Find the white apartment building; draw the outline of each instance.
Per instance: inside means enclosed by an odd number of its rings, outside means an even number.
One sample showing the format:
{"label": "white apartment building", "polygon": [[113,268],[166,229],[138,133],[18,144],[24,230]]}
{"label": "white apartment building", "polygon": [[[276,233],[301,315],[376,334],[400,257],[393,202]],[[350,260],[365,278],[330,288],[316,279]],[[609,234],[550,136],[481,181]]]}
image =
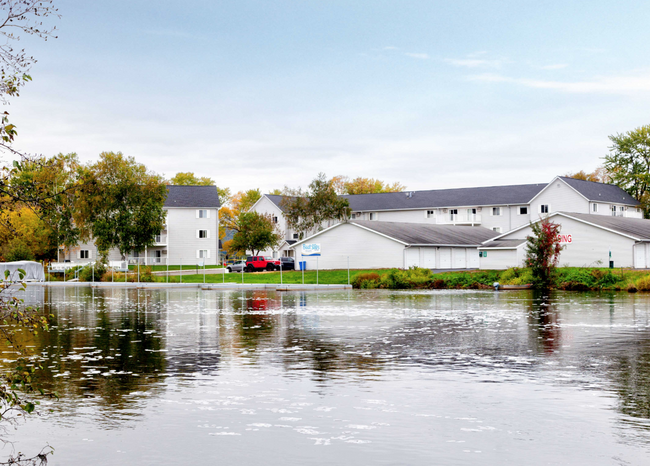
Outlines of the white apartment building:
{"label": "white apartment building", "polygon": [[[517,230],[555,212],[569,212],[589,216],[642,219],[643,213],[637,201],[617,186],[558,176],[549,183],[386,193],[342,196],[348,200],[352,211],[350,222],[359,228],[345,229],[333,228],[337,221],[321,227],[327,234],[312,232],[303,242],[294,231],[288,228],[282,212],[282,196],[266,195],[251,208],[257,212],[271,214],[284,236],[284,243],[275,251],[264,251],[266,255],[300,255],[300,243],[327,241],[329,251],[336,254],[338,258],[320,259],[323,265],[345,262],[347,257],[355,257],[355,267],[362,268],[371,265],[358,253],[365,240],[372,245],[379,240],[375,237],[390,230],[390,239],[403,243],[402,258],[393,257],[385,266],[391,266],[400,261],[403,267],[418,265],[433,268],[470,268],[477,265],[477,260],[468,251],[472,248],[478,258],[478,246],[468,243],[454,244],[453,238],[448,238],[442,243],[414,243],[403,238],[409,224],[480,227],[493,232],[494,236],[506,238],[506,233]],[[502,264],[518,265],[511,254]],[[500,257],[505,254],[492,249],[488,257]],[[373,267],[382,253],[378,249],[372,257]],[[330,247],[335,236],[340,244]],[[521,242],[517,241],[518,253],[521,257]],[[481,261],[487,265],[493,261]]]}
{"label": "white apartment building", "polygon": [[[219,261],[219,230],[218,213],[220,203],[216,186],[183,186],[169,185],[167,198],[164,205],[166,213],[166,222],[164,228],[156,238],[154,245],[140,252],[131,252],[127,258],[130,263],[139,263],[143,265],[181,265],[216,265]],[[64,251],[61,259],[73,263],[86,263],[94,261],[99,255],[94,242],[85,242],[74,248]],[[121,261],[122,258],[118,250],[110,250],[109,261]]]}

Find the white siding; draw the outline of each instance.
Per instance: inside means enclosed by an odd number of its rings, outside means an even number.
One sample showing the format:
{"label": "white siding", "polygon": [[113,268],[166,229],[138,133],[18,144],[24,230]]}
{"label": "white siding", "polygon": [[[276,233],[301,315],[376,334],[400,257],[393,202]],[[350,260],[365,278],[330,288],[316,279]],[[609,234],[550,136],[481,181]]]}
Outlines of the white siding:
{"label": "white siding", "polygon": [[[402,268],[404,264],[404,245],[377,234],[350,224],[342,224],[313,238],[309,243],[320,243],[322,254],[318,259],[318,269],[346,269],[349,260],[350,268],[354,269],[375,268]],[[315,257],[300,257],[300,244],[295,248],[296,252],[295,261],[306,261],[308,270],[315,270],[317,261]]]}
{"label": "white siding", "polygon": [[517,251],[513,249],[500,250],[492,249],[487,251],[487,257],[479,257],[480,269],[487,270],[502,270],[513,267],[522,265],[518,262]]}
{"label": "white siding", "polygon": [[[611,250],[615,267],[634,267],[634,248],[635,240],[568,218],[557,216],[552,218],[553,222],[561,225],[561,234],[572,236],[572,242],[566,245],[560,256],[560,266],[585,267],[591,267],[598,266],[607,267],[609,263],[609,251]],[[526,227],[503,238],[504,239],[523,239],[532,233],[530,227]],[[488,261],[493,253],[491,249],[488,254]],[[490,268],[484,266],[484,261],[481,261],[481,268]]]}
{"label": "white siding", "polygon": [[530,220],[535,221],[540,218],[540,205],[549,205],[549,214],[557,211],[581,213],[589,213],[590,203],[581,195],[563,181],[556,179],[539,193],[540,194],[535,198],[531,204],[530,215]]}
{"label": "white siding", "polygon": [[[167,256],[170,265],[175,265],[194,265],[204,260],[207,265],[216,265],[218,258],[218,217],[216,209],[208,209],[210,218],[196,218],[196,208],[168,208],[167,213],[168,237]],[[197,230],[210,230],[210,238],[197,238]],[[197,250],[209,250],[209,257],[205,259],[197,259]]]}

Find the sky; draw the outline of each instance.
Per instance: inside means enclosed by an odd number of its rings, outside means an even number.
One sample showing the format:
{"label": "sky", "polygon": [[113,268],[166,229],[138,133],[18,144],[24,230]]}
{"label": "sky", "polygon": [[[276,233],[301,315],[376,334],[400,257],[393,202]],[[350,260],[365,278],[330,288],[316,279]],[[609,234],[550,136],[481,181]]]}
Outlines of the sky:
{"label": "sky", "polygon": [[47,21],[57,27],[58,39],[43,41],[28,37],[19,43],[38,60],[30,72],[33,79],[6,108],[19,132],[15,148],[40,155],[76,152],[84,163],[94,161],[102,151],[120,151],[168,178],[181,171],[209,177],[232,191],[306,186],[319,174],[370,177],[403,184],[410,190],[548,182],[556,175],[597,168],[608,151],[609,137],[650,123],[650,27],[650,1],[534,1],[300,0],[173,1],[159,0],[54,0],[62,18]]}

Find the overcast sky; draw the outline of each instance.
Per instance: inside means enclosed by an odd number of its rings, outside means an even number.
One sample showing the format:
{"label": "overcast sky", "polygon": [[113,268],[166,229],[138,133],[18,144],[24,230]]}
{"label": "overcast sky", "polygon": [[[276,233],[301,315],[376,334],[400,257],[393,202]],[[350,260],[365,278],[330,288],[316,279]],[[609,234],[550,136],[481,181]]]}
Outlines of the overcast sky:
{"label": "overcast sky", "polygon": [[19,131],[17,149],[48,155],[76,152],[83,161],[95,160],[101,151],[121,151],[168,177],[180,171],[193,171],[233,190],[305,186],[318,174],[372,177],[418,189],[547,182],[555,175],[596,168],[608,150],[608,136],[650,123],[650,27],[650,1],[534,1],[231,0],[156,0],[55,0],[63,17],[56,22],[59,38],[48,42],[20,41],[39,60],[32,70],[33,81],[8,108]]}

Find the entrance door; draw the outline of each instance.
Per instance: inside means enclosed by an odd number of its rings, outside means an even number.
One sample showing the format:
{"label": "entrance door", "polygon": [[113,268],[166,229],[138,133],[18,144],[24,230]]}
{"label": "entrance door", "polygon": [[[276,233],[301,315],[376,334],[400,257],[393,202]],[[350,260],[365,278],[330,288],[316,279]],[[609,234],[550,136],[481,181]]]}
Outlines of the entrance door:
{"label": "entrance door", "polygon": [[405,268],[414,267],[420,267],[420,248],[407,248],[405,255]]}

